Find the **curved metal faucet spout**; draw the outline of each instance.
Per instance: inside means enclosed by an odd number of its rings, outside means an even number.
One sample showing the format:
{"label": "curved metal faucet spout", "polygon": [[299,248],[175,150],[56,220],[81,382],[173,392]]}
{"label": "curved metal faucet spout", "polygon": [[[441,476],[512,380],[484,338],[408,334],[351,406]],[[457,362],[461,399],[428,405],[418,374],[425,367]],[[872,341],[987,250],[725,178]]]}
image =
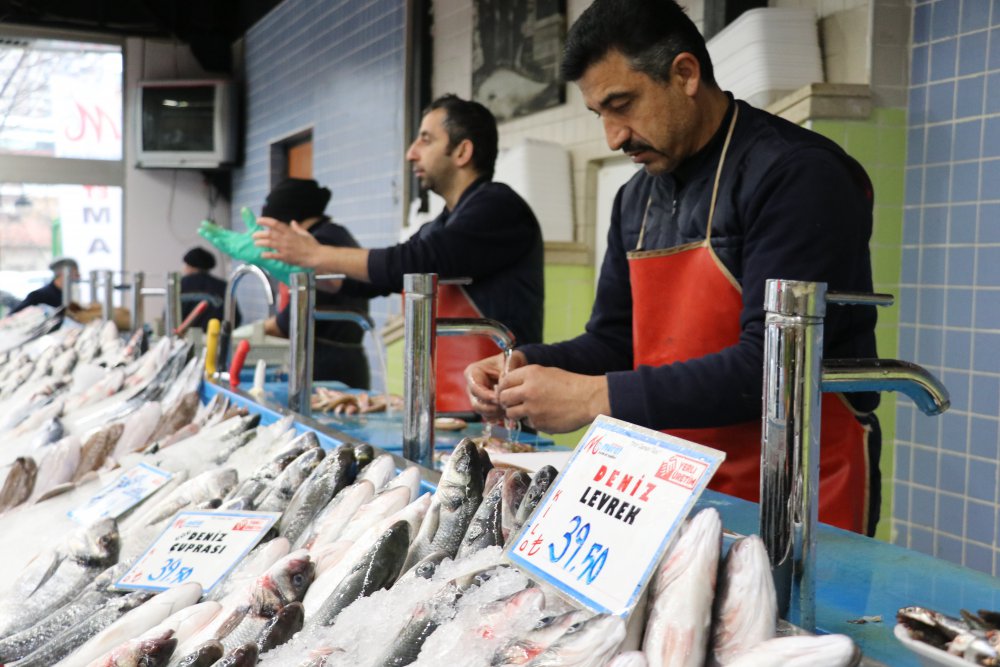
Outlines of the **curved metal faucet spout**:
{"label": "curved metal faucet spout", "polygon": [[515,342],[515,337],[513,333],[507,326],[500,322],[489,318],[436,318],[437,336],[482,335],[488,336],[504,351],[513,349]]}
{"label": "curved metal faucet spout", "polygon": [[275,315],[275,299],[270,282],[265,271],[261,268],[251,264],[242,264],[231,272],[225,296],[224,309],[225,317],[231,328],[235,328],[236,310],[235,290],[237,285],[245,275],[254,275],[264,288],[265,298],[269,307],[270,315]]}
{"label": "curved metal faucet spout", "polygon": [[823,361],[821,379],[821,391],[836,392],[896,391],[907,394],[926,415],[937,415],[950,408],[950,396],[945,386],[929,372],[919,365],[904,361],[891,359],[838,359]]}

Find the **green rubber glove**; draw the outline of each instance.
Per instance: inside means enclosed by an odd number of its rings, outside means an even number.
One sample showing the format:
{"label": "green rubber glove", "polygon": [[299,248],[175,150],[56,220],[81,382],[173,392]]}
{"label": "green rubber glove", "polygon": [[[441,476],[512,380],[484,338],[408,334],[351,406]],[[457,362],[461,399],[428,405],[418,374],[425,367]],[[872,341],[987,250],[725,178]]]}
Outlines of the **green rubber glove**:
{"label": "green rubber glove", "polygon": [[287,284],[291,283],[291,274],[297,272],[306,272],[311,270],[273,259],[265,259],[260,256],[266,249],[254,245],[253,233],[264,229],[257,224],[253,211],[245,207],[240,212],[247,229],[244,233],[225,229],[208,220],[203,220],[198,233],[219,250],[236,259],[258,266],[278,280]]}

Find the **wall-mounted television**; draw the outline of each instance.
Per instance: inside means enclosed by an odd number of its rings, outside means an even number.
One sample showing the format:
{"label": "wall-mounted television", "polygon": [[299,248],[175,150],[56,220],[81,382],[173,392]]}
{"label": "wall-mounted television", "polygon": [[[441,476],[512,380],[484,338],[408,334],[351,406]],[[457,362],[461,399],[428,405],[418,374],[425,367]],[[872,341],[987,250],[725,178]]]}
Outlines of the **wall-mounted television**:
{"label": "wall-mounted television", "polygon": [[212,80],[181,80],[141,81],[138,87],[135,113],[137,134],[136,166],[142,168],[178,168],[211,169],[225,168],[234,164],[238,153],[238,107],[235,83],[216,79]]}

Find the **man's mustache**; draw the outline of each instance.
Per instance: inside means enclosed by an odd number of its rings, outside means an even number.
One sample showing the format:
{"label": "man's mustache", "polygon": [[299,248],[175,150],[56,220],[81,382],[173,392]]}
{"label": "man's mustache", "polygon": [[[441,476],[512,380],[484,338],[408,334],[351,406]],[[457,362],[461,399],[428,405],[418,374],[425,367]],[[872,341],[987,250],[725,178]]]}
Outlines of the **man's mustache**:
{"label": "man's mustache", "polygon": [[620,149],[627,154],[633,154],[646,151],[653,151],[654,149],[649,145],[644,143],[631,140],[627,140]]}

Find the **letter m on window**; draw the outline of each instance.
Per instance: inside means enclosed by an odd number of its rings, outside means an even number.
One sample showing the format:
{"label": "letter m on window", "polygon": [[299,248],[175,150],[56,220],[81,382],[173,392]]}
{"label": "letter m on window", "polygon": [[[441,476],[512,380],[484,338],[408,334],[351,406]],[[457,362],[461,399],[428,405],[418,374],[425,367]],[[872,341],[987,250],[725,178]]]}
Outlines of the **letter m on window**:
{"label": "letter m on window", "polygon": [[83,212],[83,220],[84,224],[95,223],[102,223],[109,224],[111,221],[111,214],[110,209],[106,207],[96,209],[89,207],[84,207]]}

